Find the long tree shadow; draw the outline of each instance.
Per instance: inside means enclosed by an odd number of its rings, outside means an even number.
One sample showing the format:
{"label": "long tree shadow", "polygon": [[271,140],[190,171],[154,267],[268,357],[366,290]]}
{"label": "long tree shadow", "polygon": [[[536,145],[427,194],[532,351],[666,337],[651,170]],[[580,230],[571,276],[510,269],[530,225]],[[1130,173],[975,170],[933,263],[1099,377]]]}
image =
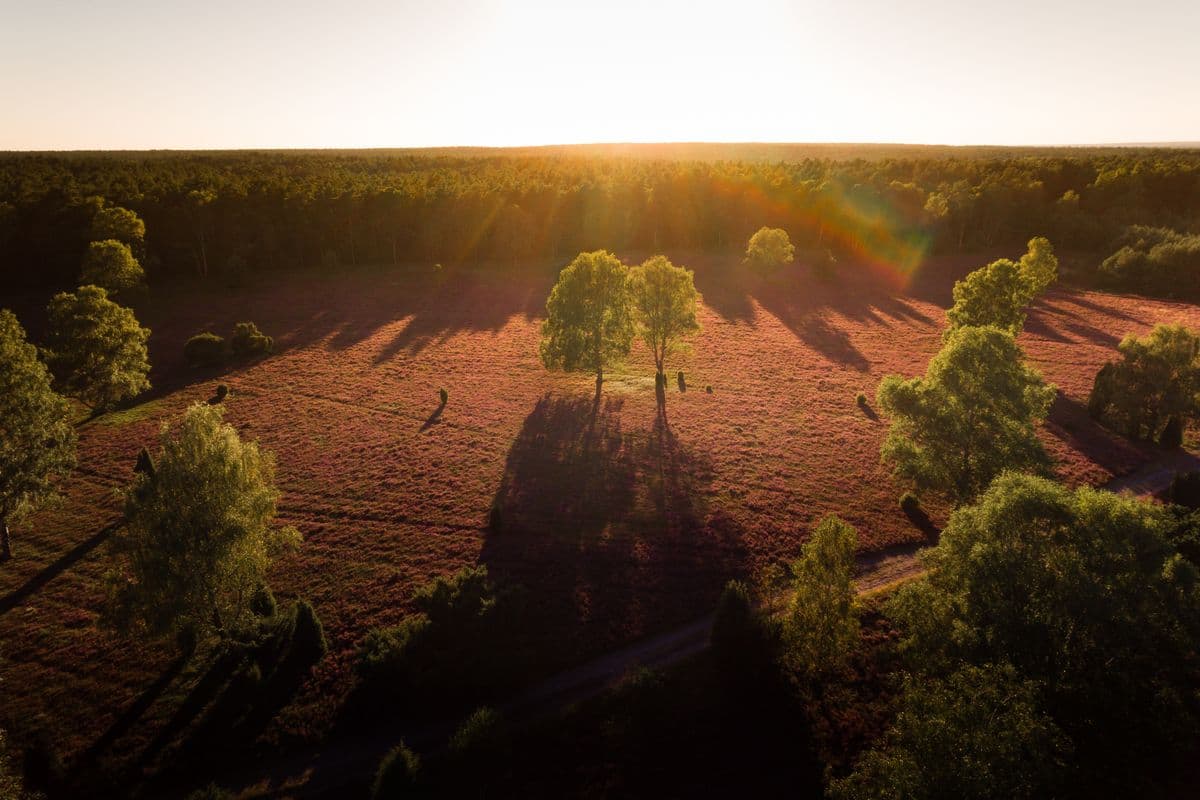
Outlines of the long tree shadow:
{"label": "long tree shadow", "polygon": [[188,654],[180,654],[173,660],[159,677],[139,695],[137,699],[124,711],[117,718],[101,736],[80,755],[80,763],[84,766],[93,763],[98,756],[132,728],[182,671],[189,658]]}
{"label": "long tree shadow", "polygon": [[479,559],[498,580],[522,584],[531,592],[530,611],[552,658],[564,663],[636,636],[696,617],[708,610],[724,582],[744,569],[745,551],[738,525],[707,507],[714,472],[710,460],[678,440],[660,413],[650,430],[623,430],[621,399],[607,398],[598,405],[590,398],[547,395],[538,401],[509,452],[505,473],[494,499],[497,523],[489,533]]}
{"label": "long tree shadow", "polygon": [[106,540],[120,526],[121,520],[108,525],[89,538],[81,542],[43,569],[24,584],[0,600],[0,614],[4,614],[22,603],[56,577],[86,556]]}
{"label": "long tree shadow", "polygon": [[1059,390],[1051,407],[1045,426],[1050,433],[1084,455],[1092,462],[1112,473],[1121,474],[1147,458],[1152,451],[1146,445],[1133,442],[1103,427],[1091,418],[1084,403],[1069,397]]}

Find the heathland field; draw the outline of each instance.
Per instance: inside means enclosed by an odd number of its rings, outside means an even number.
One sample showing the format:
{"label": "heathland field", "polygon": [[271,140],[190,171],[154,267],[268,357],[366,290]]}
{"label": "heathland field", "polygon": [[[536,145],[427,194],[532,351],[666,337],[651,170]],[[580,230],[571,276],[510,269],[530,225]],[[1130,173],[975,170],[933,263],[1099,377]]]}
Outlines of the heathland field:
{"label": "heathland field", "polygon": [[[332,650],[263,732],[267,738],[317,735],[335,723],[340,703],[352,686],[354,649],[370,628],[403,620],[415,587],[467,565],[486,564],[494,578],[526,586],[531,624],[553,640],[562,665],[708,613],[725,580],[795,556],[813,522],[834,511],[856,526],[864,554],[924,541],[928,534],[898,508],[899,486],[878,457],[887,422],[875,414],[874,391],[885,374],[919,375],[940,345],[951,280],[991,260],[992,254],[929,261],[908,280],[872,265],[843,263],[836,282],[818,282],[802,261],[768,281],[746,275],[735,258],[668,253],[674,262],[695,269],[702,328],[689,352],[671,360],[665,419],[656,410],[653,363],[640,345],[594,401],[592,376],[549,373],[538,361],[539,324],[556,269],[402,267],[298,274],[231,292],[214,286],[155,289],[137,313],[151,331],[152,390],[139,404],[81,424],[79,461],[62,502],[13,532],[17,556],[0,570],[0,676],[10,686],[3,717],[43,715],[67,757],[79,755],[151,765],[203,706],[200,659],[181,665],[170,648],[150,649],[97,629],[107,567],[106,535],[121,514],[115,491],[130,479],[138,449],[154,443],[160,425],[227,383],[226,420],[276,455],[281,518],[304,535],[302,548],[274,564],[271,584],[280,598],[308,597],[325,624]],[[1200,327],[1200,307],[1058,287],[1037,301],[1020,340],[1031,360],[1060,391],[1041,435],[1065,482],[1099,484],[1154,457],[1155,452],[1096,427],[1085,411],[1092,379],[1126,333],[1143,334],[1164,321]],[[276,354],[227,373],[184,366],[182,344],[201,329],[225,333],[240,320],[252,320],[276,339]],[[929,501],[933,522],[941,524],[946,509]],[[450,400],[439,412],[439,388]]]}

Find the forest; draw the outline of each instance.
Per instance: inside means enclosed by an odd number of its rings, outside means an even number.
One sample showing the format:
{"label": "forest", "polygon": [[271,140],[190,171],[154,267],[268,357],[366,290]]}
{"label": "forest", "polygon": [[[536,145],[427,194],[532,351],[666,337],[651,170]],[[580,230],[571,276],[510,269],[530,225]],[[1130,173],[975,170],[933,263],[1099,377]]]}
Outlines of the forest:
{"label": "forest", "polygon": [[1048,236],[1065,253],[1088,253],[1080,279],[1118,289],[1195,297],[1200,259],[1200,151],[1183,149],[1035,149],[842,146],[649,145],[601,148],[450,149],[423,151],[268,151],[0,155],[0,288],[73,287],[98,202],[129,208],[145,221],[144,253],[138,254],[151,282],[182,274],[234,284],[251,273],[364,264],[494,262],[498,265],[531,259],[560,260],[581,251],[736,250],[762,225],[787,229],[798,248],[912,265],[929,253],[967,253],[1019,245],[1036,235]]}

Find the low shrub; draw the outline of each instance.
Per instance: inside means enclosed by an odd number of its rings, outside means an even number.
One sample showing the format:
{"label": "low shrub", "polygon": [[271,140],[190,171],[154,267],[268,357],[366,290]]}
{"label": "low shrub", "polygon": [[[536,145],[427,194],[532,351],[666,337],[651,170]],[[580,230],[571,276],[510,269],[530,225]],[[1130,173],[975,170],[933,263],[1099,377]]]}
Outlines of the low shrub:
{"label": "low shrub", "polygon": [[204,332],[191,337],[184,346],[184,357],[188,364],[194,367],[213,367],[221,365],[227,357],[224,338],[210,332]]}
{"label": "low shrub", "polygon": [[420,760],[402,741],[385,755],[378,768],[371,790],[372,800],[393,800],[409,794],[417,786],[420,770]]}
{"label": "low shrub", "polygon": [[229,387],[225,384],[219,384],[216,389],[215,395],[215,399],[218,403],[222,402],[229,395]]}
{"label": "low shrub", "polygon": [[867,405],[867,398],[865,394],[860,392],[856,396],[856,404],[861,408],[865,408]]}
{"label": "low shrub", "polygon": [[1170,449],[1177,449],[1181,447],[1183,443],[1183,425],[1179,416],[1172,416],[1168,420],[1160,435],[1159,440],[1160,446]]}
{"label": "low shrub", "polygon": [[686,391],[686,382],[684,372],[681,370],[677,372],[677,379],[678,387],[680,392]]}
{"label": "low shrub", "polygon": [[253,322],[240,322],[235,325],[230,341],[230,346],[234,355],[238,357],[244,357],[269,354],[273,349],[273,338],[262,333]]}
{"label": "low shrub", "polygon": [[440,388],[439,393],[440,405],[445,406],[448,402],[448,391],[444,388]]}
{"label": "low shrub", "polygon": [[899,499],[899,505],[902,510],[907,513],[913,513],[920,509],[920,501],[917,495],[910,491],[905,491]]}
{"label": "low shrub", "polygon": [[713,388],[711,385],[707,385],[705,389],[706,393],[709,394],[713,394]]}
{"label": "low shrub", "polygon": [[251,598],[250,605],[251,610],[259,617],[271,617],[275,615],[277,611],[277,604],[274,596],[269,587],[265,585],[260,585],[256,590]]}
{"label": "low shrub", "polygon": [[328,645],[324,633],[323,626],[312,605],[306,600],[300,600],[295,607],[295,621],[289,657],[299,664],[310,665],[317,663],[328,652]]}
{"label": "low shrub", "polygon": [[461,756],[491,749],[499,737],[499,729],[501,722],[501,714],[489,707],[480,707],[461,724],[449,741],[448,748],[451,753]]}

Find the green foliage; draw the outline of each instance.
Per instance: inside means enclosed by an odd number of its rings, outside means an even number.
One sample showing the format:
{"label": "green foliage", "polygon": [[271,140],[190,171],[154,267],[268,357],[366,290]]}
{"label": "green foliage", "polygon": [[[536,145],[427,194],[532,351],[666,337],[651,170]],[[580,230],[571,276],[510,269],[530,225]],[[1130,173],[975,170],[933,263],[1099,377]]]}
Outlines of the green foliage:
{"label": "green foliage", "polygon": [[277,528],[273,525],[279,493],[274,484],[274,459],[251,442],[243,442],[231,425],[223,423],[221,407],[198,403],[187,410],[176,430],[164,425],[154,475],[138,474],[126,491],[126,525],[114,538],[113,549],[120,567],[109,576],[110,596],[105,621],[121,629],[143,628],[153,636],[166,636],[188,626],[225,635],[250,622],[252,597],[263,582],[272,557],[298,543],[299,535],[293,528]]}
{"label": "green foliage", "polygon": [[79,287],[75,293],[58,293],[48,306],[49,328],[46,359],[59,391],[95,409],[107,409],[119,401],[133,397],[151,387],[147,376],[150,368],[146,344],[151,331],[140,326],[132,311],[109,300],[103,288],[90,285]]}
{"label": "green foliage", "polygon": [[1116,242],[1117,250],[1104,260],[1100,267],[1100,274],[1117,287],[1167,296],[1193,298],[1200,297],[1200,234],[1183,233],[1167,228],[1136,225],[1128,228]]}
{"label": "green foliage", "polygon": [[954,303],[947,313],[951,329],[970,326],[994,326],[1017,336],[1023,327],[1027,308],[1031,302],[1057,279],[1057,259],[1048,240],[1038,236],[1029,242],[1027,253],[1016,263],[1003,258],[973,272],[955,284],[953,291]]}
{"label": "green foliage", "polygon": [[471,755],[493,748],[499,736],[502,720],[500,714],[490,707],[479,707],[457,729],[448,742],[450,752],[461,757]]}
{"label": "green foliage", "polygon": [[26,341],[25,333],[14,314],[6,309],[0,309],[0,454],[0,559],[7,558],[11,553],[8,525],[19,523],[55,493],[56,481],[70,472],[75,463],[76,441],[69,403],[53,391],[49,372],[38,358],[36,348]]}
{"label": "green foliage", "polygon": [[411,796],[418,785],[420,774],[420,760],[402,741],[388,752],[379,765],[371,790],[371,800],[390,800]]}
{"label": "green foliage", "polygon": [[240,322],[235,325],[233,333],[229,341],[231,351],[235,357],[244,357],[269,354],[273,349],[273,338],[262,333],[253,322]]}
{"label": "green foliage", "polygon": [[1064,763],[1070,752],[1069,741],[1039,706],[1037,684],[1020,679],[1012,668],[987,665],[980,667],[965,666],[945,678],[909,678],[905,684],[901,710],[881,743],[865,755],[852,775],[832,783],[829,794],[835,800],[933,800],[940,797],[961,800],[1035,800],[1054,796],[1064,781]]}
{"label": "green foliage", "polygon": [[906,380],[894,375],[883,379],[878,391],[878,404],[893,420],[881,452],[884,462],[893,462],[897,476],[913,482],[919,490],[928,490],[944,494],[957,504],[971,500],[1005,469],[1043,470],[1048,460],[1036,435],[1034,423],[1046,416],[1055,394],[1054,387],[1045,385],[1036,370],[1024,364],[1024,355],[1011,334],[993,327],[968,327],[949,330],[942,350],[930,361],[925,377]]}
{"label": "green foliage", "polygon": [[325,636],[323,626],[312,605],[306,600],[300,600],[296,605],[294,613],[295,617],[290,656],[298,663],[307,665],[317,663],[328,651],[328,645]]}
{"label": "green foliage", "polygon": [[399,698],[414,707],[437,707],[456,700],[476,700],[499,687],[509,685],[520,673],[523,655],[517,643],[521,637],[521,607],[519,593],[499,591],[489,578],[486,566],[467,567],[450,576],[438,578],[417,590],[412,601],[419,612],[396,627],[370,630],[360,650],[357,667],[368,695]]}
{"label": "green foliage", "polygon": [[128,245],[113,239],[90,242],[83,261],[80,278],[81,284],[90,284],[99,286],[114,294],[141,285],[144,280],[144,272],[140,264],[133,255]]}
{"label": "green foliage", "polygon": [[113,240],[132,246],[140,246],[145,238],[145,224],[134,211],[116,205],[104,204],[96,212],[91,221],[90,238],[94,241]]}
{"label": "green foliage", "polygon": [[696,317],[697,295],[691,270],[673,265],[664,255],[652,257],[630,271],[629,281],[634,313],[639,334],[651,353],[656,367],[656,374],[663,375],[666,357],[680,347],[683,338],[698,331],[700,327]]}
{"label": "green foliage", "polygon": [[764,226],[754,233],[749,239],[743,262],[760,272],[767,273],[793,262],[795,250],[786,231],[779,228],[771,228]]}
{"label": "green foliage", "polygon": [[998,478],[976,504],[955,510],[937,546],[928,552],[928,577],[901,589],[887,610],[905,631],[901,649],[919,673],[942,675],[962,664],[1010,663],[1021,678],[1042,685],[1043,708],[1072,739],[1085,773],[1115,784],[1139,772],[1133,765],[1170,753],[1197,731],[1194,654],[1200,641],[1200,586],[1196,567],[1177,552],[1172,540],[1177,524],[1174,514],[1156,503],[1088,488],[1070,490],[1043,478],[1009,473]]}
{"label": "green foliage", "polygon": [[858,537],[854,528],[836,516],[828,516],[819,523],[803,546],[800,558],[792,565],[792,596],[784,621],[784,665],[802,680],[809,680],[839,668],[858,641],[859,625],[853,582],[854,556]]}
{"label": "green foliage", "polygon": [[256,588],[250,600],[250,610],[256,615],[260,617],[274,617],[277,611],[277,603],[273,594],[267,585],[263,584]]}
{"label": "green foliage", "polygon": [[1153,440],[1160,437],[1173,419],[1178,428],[1166,438],[1181,443],[1184,422],[1200,417],[1200,336],[1181,325],[1157,325],[1147,337],[1128,336],[1117,346],[1122,358],[1104,366],[1097,375],[1089,401],[1089,412],[1093,417],[1132,438]]}
{"label": "green foliage", "polygon": [[203,332],[189,338],[184,347],[184,357],[188,364],[195,367],[215,367],[220,365],[225,361],[226,355],[225,341],[221,336],[208,332]]}
{"label": "green foliage", "polygon": [[561,273],[546,303],[547,318],[543,324],[540,358],[548,369],[596,371],[598,390],[606,368],[629,353],[634,333],[627,267],[606,250],[579,254]]}

